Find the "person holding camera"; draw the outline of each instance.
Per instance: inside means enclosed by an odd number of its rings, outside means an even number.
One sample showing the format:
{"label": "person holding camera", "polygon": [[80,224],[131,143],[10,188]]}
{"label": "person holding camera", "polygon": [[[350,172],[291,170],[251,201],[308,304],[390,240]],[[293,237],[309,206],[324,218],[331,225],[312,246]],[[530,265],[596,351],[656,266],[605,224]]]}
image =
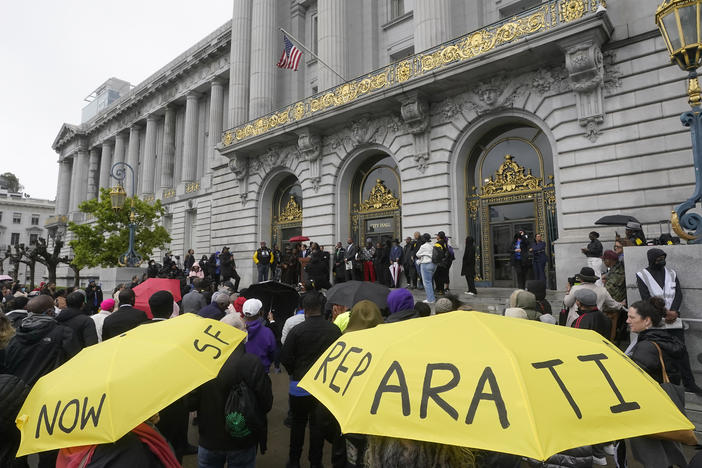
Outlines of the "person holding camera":
{"label": "person holding camera", "polygon": [[566,326],[570,327],[579,316],[577,303],[576,292],[583,289],[588,289],[594,292],[597,297],[596,305],[598,310],[613,309],[618,310],[624,306],[613,299],[605,287],[597,285],[596,282],[599,278],[595,275],[595,271],[590,267],[583,267],[574,277],[568,278],[567,293],[564,299],[564,305],[568,312],[566,322]]}

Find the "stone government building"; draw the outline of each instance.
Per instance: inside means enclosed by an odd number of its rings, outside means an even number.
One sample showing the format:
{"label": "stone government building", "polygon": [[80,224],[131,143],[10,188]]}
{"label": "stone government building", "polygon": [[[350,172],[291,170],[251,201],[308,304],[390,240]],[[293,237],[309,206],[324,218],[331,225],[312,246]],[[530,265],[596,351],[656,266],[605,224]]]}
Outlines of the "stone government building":
{"label": "stone government building", "polygon": [[[356,240],[402,238],[414,232],[447,232],[460,260],[466,234],[479,240],[479,279],[490,285],[511,286],[508,249],[516,230],[543,234],[553,253],[549,276],[560,288],[586,261],[580,252],[596,219],[606,214],[625,213],[641,219],[649,236],[660,235],[658,220],[667,219],[673,206],[690,196],[694,182],[689,133],[677,116],[687,109],[684,74],[671,64],[653,19],[659,0],[616,1],[592,0],[233,0],[233,19],[79,126],[64,123],[54,143],[60,166],[54,233],[64,228],[62,214],[81,222],[78,203],[110,185],[109,168],[116,161],[127,161],[138,171],[136,192],[145,199],[160,198],[169,211],[163,222],[174,237],[170,247],[177,256],[194,247],[198,257],[230,245],[245,283],[255,278],[251,255],[260,240],[281,244],[292,235],[304,234],[327,247],[352,235]],[[343,80],[304,50],[298,72],[275,68],[283,47],[280,26],[314,50]],[[598,228],[606,248],[611,248],[615,228]],[[459,262],[452,270],[452,280],[463,287]]]}

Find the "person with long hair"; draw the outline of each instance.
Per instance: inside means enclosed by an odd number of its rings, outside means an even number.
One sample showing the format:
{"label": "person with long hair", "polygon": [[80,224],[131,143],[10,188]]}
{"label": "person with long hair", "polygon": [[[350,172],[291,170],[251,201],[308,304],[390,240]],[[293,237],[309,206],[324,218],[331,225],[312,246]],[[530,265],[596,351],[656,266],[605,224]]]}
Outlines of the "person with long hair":
{"label": "person with long hair", "polygon": [[466,236],[465,248],[462,260],[462,264],[461,275],[466,277],[468,289],[464,294],[473,295],[477,295],[477,291],[475,285],[476,263],[476,249],[474,239],[470,236]]}

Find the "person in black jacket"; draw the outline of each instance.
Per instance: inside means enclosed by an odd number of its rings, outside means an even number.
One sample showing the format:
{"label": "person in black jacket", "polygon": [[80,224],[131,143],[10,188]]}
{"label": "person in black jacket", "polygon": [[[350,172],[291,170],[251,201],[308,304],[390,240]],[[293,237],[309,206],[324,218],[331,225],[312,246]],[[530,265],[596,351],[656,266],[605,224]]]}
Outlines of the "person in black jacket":
{"label": "person in black jacket", "polygon": [[465,293],[469,295],[477,295],[477,291],[475,286],[476,262],[476,249],[474,241],[471,236],[466,236],[465,249],[462,260],[462,264],[461,275],[466,277],[468,289]]}
{"label": "person in black jacket", "polygon": [[100,286],[96,284],[94,280],[90,280],[88,287],[86,289],[86,303],[88,307],[88,311],[92,314],[99,312],[99,307],[102,302],[103,298],[103,293]]}
{"label": "person in black jacket", "polygon": [[337,284],[346,281],[346,269],[345,265],[346,249],[344,249],[341,242],[337,242],[335,249],[334,256],[334,264],[333,268],[334,278],[334,283]]}
{"label": "person in black jacket", "polygon": [[358,246],[354,243],[352,238],[349,237],[347,240],[347,245],[345,253],[345,259],[346,279],[347,281],[356,280],[360,280],[361,276],[359,272],[360,268],[360,263],[357,258],[359,251]]}
{"label": "person in black jacket", "polygon": [[23,381],[13,375],[5,374],[0,374],[0,400],[2,403],[0,406],[0,441],[0,466],[5,467],[10,467],[21,466],[21,464],[16,464],[17,461],[15,456],[20,444],[21,435],[15,424],[15,420],[30,390]]}
{"label": "person in black jacket", "polygon": [[302,303],[305,314],[305,321],[295,326],[288,334],[282,348],[280,360],[290,375],[291,380],[289,394],[290,408],[292,415],[288,468],[299,467],[308,419],[310,428],[309,460],[311,466],[322,466],[322,453],[325,438],[333,443],[332,463],[334,467],[344,467],[346,462],[345,446],[338,425],[329,412],[311,395],[297,385],[302,378],[321,355],[342,335],[338,327],[324,319],[322,315],[322,301],[319,293],[309,292],[304,298]]}
{"label": "person in black jacket", "polygon": [[587,329],[596,331],[605,338],[609,339],[611,332],[611,321],[602,311],[597,310],[597,296],[594,291],[587,289],[579,289],[574,293],[579,317],[570,325],[574,328]]}
{"label": "person in black jacket", "polygon": [[[198,462],[201,467],[247,466],[254,466],[258,446],[262,454],[267,450],[267,429],[260,434],[253,433],[241,438],[234,438],[227,433],[225,422],[225,404],[231,389],[243,381],[256,398],[258,411],[265,421],[265,415],[272,409],[273,398],[271,381],[257,356],[245,352],[245,345],[243,341],[232,353],[222,367],[217,377],[204,384],[190,395],[191,410],[197,410],[199,435]],[[245,327],[238,314],[231,314],[222,320],[245,332]]]}
{"label": "person in black jacket", "polygon": [[28,315],[21,323],[15,335],[8,344],[5,350],[5,371],[18,377],[31,387],[39,378],[63,364],[79,351],[76,345],[71,328],[59,324],[53,317],[48,315],[55,310],[51,296],[41,295],[30,300],[27,305]]}
{"label": "person in black jacket", "polygon": [[103,341],[123,333],[131,329],[148,320],[146,313],[133,307],[135,300],[135,295],[132,289],[126,288],[119,292],[118,299],[120,304],[118,310],[109,315],[104,321],[103,326],[102,337]]}
{"label": "person in black jacket", "polygon": [[79,350],[97,343],[98,339],[95,323],[90,317],[83,312],[84,302],[84,297],[81,292],[75,291],[67,296],[66,300],[67,304],[67,308],[61,311],[56,318],[57,322],[61,325],[65,325],[73,330],[73,337]]}

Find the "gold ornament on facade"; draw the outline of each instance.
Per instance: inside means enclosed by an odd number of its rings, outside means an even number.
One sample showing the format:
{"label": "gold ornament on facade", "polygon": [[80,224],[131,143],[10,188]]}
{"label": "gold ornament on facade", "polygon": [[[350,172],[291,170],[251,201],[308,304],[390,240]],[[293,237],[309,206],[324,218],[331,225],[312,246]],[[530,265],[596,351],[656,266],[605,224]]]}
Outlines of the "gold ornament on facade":
{"label": "gold ornament on facade", "polygon": [[163,192],[163,198],[166,199],[167,199],[175,197],[176,193],[175,189],[170,189]]}
{"label": "gold ornament on facade", "polygon": [[227,131],[224,135],[222,142],[224,146],[227,146],[231,144],[233,140],[232,132],[231,131]]}
{"label": "gold ornament on facade", "polygon": [[585,4],[583,0],[569,0],[561,3],[561,12],[563,19],[567,22],[575,21],[583,16],[585,12]]}
{"label": "gold ornament on facade", "polygon": [[400,83],[407,81],[411,76],[411,62],[406,60],[397,65],[396,75],[397,79]]}
{"label": "gold ornament on facade", "polygon": [[499,195],[517,192],[529,191],[533,191],[541,188],[543,184],[542,178],[535,177],[531,174],[531,170],[527,170],[516,163],[511,155],[507,154],[505,160],[492,177],[481,187],[482,192],[481,197]]}
{"label": "gold ornament on facade", "polygon": [[284,209],[280,213],[278,218],[280,222],[285,223],[289,222],[302,221],[302,209],[296,201],[294,196],[292,194]]}
{"label": "gold ornament on facade", "polygon": [[201,188],[199,182],[193,182],[191,183],[187,183],[185,186],[185,192],[188,193],[192,193],[197,191]]}
{"label": "gold ornament on facade", "polygon": [[[399,63],[372,72],[358,79],[344,83],[321,95],[310,96],[281,112],[277,111],[227,132],[235,137],[228,143],[223,140],[224,146],[264,133],[286,123],[293,117],[296,122],[311,117],[315,113],[352,102],[367,94],[376,92],[400,85],[434,70],[460,63],[491,51],[496,48],[535,34],[578,20],[587,14],[594,14],[599,6],[606,6],[605,0],[550,0],[535,9],[531,9],[504,22],[478,30],[408,58]],[[293,110],[292,116],[288,113]]]}
{"label": "gold ornament on facade", "polygon": [[399,209],[400,200],[393,195],[391,190],[384,185],[384,181],[380,179],[376,179],[376,183],[369,195],[368,199],[361,202],[359,210],[361,212],[390,210]]}

